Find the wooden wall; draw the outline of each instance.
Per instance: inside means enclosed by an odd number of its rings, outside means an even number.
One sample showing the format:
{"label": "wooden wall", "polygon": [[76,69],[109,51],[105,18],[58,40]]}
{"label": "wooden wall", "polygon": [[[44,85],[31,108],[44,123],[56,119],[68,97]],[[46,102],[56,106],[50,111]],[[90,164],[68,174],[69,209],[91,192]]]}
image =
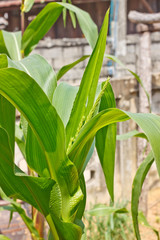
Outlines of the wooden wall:
{"label": "wooden wall", "polygon": [[[73,4],[86,11],[90,14],[92,18],[98,26],[99,30],[101,26],[103,21],[103,19],[105,14],[110,5],[110,0],[72,0]],[[62,15],[56,23],[48,33],[47,36],[49,36],[52,38],[65,38],[63,37],[70,38],[79,38],[83,37],[83,35],[78,25],[78,23],[76,29],[73,28],[71,20],[69,14],[67,14],[67,21],[66,28],[64,28]],[[19,7],[11,7],[9,8],[0,8],[0,15],[3,16],[5,12],[6,13],[8,14],[8,19],[9,24],[6,28],[5,30],[10,31],[15,31],[20,30],[21,26],[20,25],[20,12]],[[43,4],[36,4],[29,13],[25,14],[25,28],[29,23],[40,11],[45,5]]]}
{"label": "wooden wall", "polygon": [[[142,3],[142,1],[140,0],[128,0],[127,5],[127,14],[128,14],[130,10],[134,10],[142,12],[147,13],[147,10]],[[152,9],[155,13],[160,11],[160,0],[145,0],[148,2]],[[129,21],[128,20],[127,29],[127,33],[130,34],[136,33],[136,24],[134,24]]]}
{"label": "wooden wall", "polygon": [[[73,4],[89,12],[92,18],[98,26],[99,30],[101,26],[103,21],[103,19],[105,14],[110,5],[111,0],[72,0]],[[69,14],[67,16],[67,25],[64,29],[62,16],[60,17],[56,23],[48,33],[47,36],[49,36],[52,38],[83,38],[83,35],[78,25],[78,23],[76,29],[73,28]],[[20,25],[20,10],[18,6],[14,6],[16,7],[8,7],[4,8],[0,7],[0,17],[5,15],[5,17],[8,16],[7,20],[10,24],[4,29],[10,31],[15,31],[20,30],[21,26]],[[142,12],[147,12],[141,0],[128,0],[127,3],[127,13],[125,14],[128,14],[130,10],[136,10]],[[35,4],[31,11],[25,15],[26,22],[25,20],[25,26],[27,26],[30,22],[40,11],[45,5],[46,4]],[[150,5],[154,12],[156,12],[160,11],[160,0],[146,0]],[[128,21],[127,22],[127,33],[130,34],[136,33],[136,25]]]}

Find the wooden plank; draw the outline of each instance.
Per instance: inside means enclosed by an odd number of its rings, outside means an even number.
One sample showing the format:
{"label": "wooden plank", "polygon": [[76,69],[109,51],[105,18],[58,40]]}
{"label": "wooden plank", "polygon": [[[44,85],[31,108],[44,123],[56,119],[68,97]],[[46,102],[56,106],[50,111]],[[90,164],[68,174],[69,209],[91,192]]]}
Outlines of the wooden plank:
{"label": "wooden plank", "polygon": [[[110,0],[84,0],[86,1],[80,0],[73,0],[72,2],[80,8],[88,12],[91,16],[93,20],[98,26],[99,30],[101,26],[106,12],[110,4]],[[67,21],[66,28],[64,28],[63,23],[63,19],[61,15],[58,20],[55,24],[49,31],[46,35],[52,38],[61,38],[65,37],[70,38],[79,38],[84,37],[78,23],[76,29],[73,28],[71,21],[70,16],[67,16]],[[5,30],[11,31],[16,30],[20,30],[20,5],[21,1],[19,0],[10,1],[12,0],[8,1],[0,1],[0,13],[2,13],[2,15],[7,12],[9,17],[9,24]],[[53,0],[47,0],[42,4],[40,4],[40,0],[36,0],[36,4],[33,7],[30,12],[26,13],[25,14],[25,28],[30,23],[31,19],[35,17],[45,5],[48,1],[49,2]]]}
{"label": "wooden plank", "polygon": [[110,2],[110,0],[72,0],[72,3],[75,4],[79,4],[84,3],[82,4],[95,3],[106,2]]}
{"label": "wooden plank", "polygon": [[160,31],[160,23],[156,23],[149,25],[144,24],[140,23],[139,23],[136,28],[138,33],[149,32],[153,32]]}
{"label": "wooden plank", "polygon": [[[0,1],[0,8],[17,7],[21,6],[21,1],[17,0],[15,1]],[[35,0],[35,4],[41,4],[41,0]],[[55,0],[45,0],[45,3],[52,2]]]}
{"label": "wooden plank", "polygon": [[[19,6],[21,5],[21,1],[19,0],[15,0],[11,1],[12,0],[8,1],[0,1],[0,7],[4,7],[2,8],[8,7]],[[96,0],[73,0],[73,2],[72,0],[73,4],[77,4],[84,3],[82,4],[86,3],[90,3],[99,2],[97,3],[102,2],[110,2],[110,0],[100,0],[102,1]],[[42,3],[41,0],[35,0],[35,4],[40,4]],[[53,2],[56,0],[45,0],[44,3]]]}
{"label": "wooden plank", "polygon": [[134,23],[138,23],[149,24],[156,23],[160,22],[160,12],[158,13],[151,14],[149,13],[142,13],[135,11],[130,11],[128,15],[128,19],[132,22]]}
{"label": "wooden plank", "polygon": [[6,206],[10,204],[9,202],[4,200],[0,200],[0,208],[2,206]]}
{"label": "wooden plank", "polygon": [[[142,0],[127,0],[127,16],[130,11],[134,10],[145,13],[146,11],[147,13],[147,10],[143,4],[142,5]],[[160,0],[146,0],[151,7],[154,12],[157,13],[155,12],[160,12]],[[132,34],[136,33],[136,24],[131,22],[128,19],[127,24],[127,34]]]}

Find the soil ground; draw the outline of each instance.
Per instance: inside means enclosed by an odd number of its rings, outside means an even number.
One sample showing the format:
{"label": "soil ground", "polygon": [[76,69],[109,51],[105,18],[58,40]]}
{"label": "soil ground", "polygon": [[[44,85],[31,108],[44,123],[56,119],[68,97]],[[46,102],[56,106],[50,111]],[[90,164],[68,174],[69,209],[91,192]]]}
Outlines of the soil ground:
{"label": "soil ground", "polygon": [[[157,230],[159,230],[158,231],[160,235],[160,188],[156,188],[151,190],[148,195],[148,215],[147,217],[149,224]],[[156,234],[150,229],[143,226],[144,227],[140,227],[141,236],[142,240],[156,240],[157,238]]]}

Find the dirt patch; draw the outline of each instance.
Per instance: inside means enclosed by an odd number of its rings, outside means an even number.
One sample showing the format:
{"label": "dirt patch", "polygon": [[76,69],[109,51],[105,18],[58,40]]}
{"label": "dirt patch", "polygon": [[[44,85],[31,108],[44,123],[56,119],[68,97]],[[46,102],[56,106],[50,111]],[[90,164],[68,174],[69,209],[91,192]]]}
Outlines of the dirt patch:
{"label": "dirt patch", "polygon": [[[147,218],[149,223],[152,227],[156,228],[157,232],[158,230],[160,235],[160,188],[156,188],[156,189],[151,190],[148,195],[148,214]],[[140,230],[142,240],[156,240],[157,238],[156,234],[150,229],[147,228],[143,226],[143,228],[141,225]]]}

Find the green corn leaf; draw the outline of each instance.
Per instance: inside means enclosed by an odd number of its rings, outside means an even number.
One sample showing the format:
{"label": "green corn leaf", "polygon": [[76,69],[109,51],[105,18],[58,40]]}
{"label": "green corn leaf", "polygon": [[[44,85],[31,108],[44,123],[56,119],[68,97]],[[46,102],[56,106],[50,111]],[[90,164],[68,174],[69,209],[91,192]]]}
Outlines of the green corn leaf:
{"label": "green corn leaf", "polygon": [[[112,95],[112,91],[109,96],[109,91],[111,87],[108,83],[108,81],[106,81],[103,85],[103,83],[98,86],[96,94],[96,100],[88,116],[90,116],[88,119],[93,115],[93,116],[98,112],[99,108],[99,103],[101,100],[102,96],[104,97],[105,101],[103,100],[101,104],[101,110],[109,104],[111,105],[111,102],[109,101],[109,97],[111,94],[111,98],[113,102]],[[85,145],[81,150],[81,154],[77,154],[76,157],[76,162],[80,164],[81,165],[77,165],[77,170],[78,168],[79,175],[81,175],[85,169],[93,153],[95,145],[94,136],[85,144]],[[101,162],[103,166],[104,167],[103,159],[104,150],[101,146],[105,147],[104,145],[106,133],[106,129],[103,129],[100,133],[100,130],[97,139],[97,146],[98,152],[100,155]],[[107,181],[108,186],[112,186],[110,188],[111,190],[113,186],[114,168],[113,170],[114,164],[114,154],[112,155],[113,163],[110,163],[110,168],[113,173],[111,179],[107,178],[108,176],[105,178],[108,179],[108,183]],[[108,153],[113,150],[115,143],[115,137],[116,132],[113,133],[113,130],[110,137],[110,139],[111,137],[110,143],[112,142],[111,146],[109,146]],[[107,126],[109,130],[108,129],[108,133],[107,137],[109,137],[109,132],[111,132],[110,130],[114,128],[116,131],[116,126],[111,125],[113,126]],[[70,159],[74,162],[74,156],[70,155]],[[107,86],[108,90],[107,94],[105,93],[106,89]],[[104,168],[104,172],[106,175],[106,169]],[[114,105],[112,105],[112,106],[116,106],[114,101]],[[113,138],[114,140],[114,141],[111,141]],[[108,103],[107,102],[106,104],[107,100],[108,98]],[[87,121],[88,120],[86,120],[85,125]],[[107,148],[107,146],[106,145],[106,150]],[[106,97],[103,96],[106,95]],[[111,160],[112,159],[108,160],[111,161]]]}
{"label": "green corn leaf", "polygon": [[[54,93],[53,99],[52,103],[63,122],[64,126],[66,126],[70,116],[73,105],[78,89],[78,87],[72,86],[64,82],[63,82],[59,84]],[[84,171],[86,166],[92,155],[94,150],[95,143],[93,143],[91,147],[91,149],[90,146],[86,148],[89,148],[90,148],[89,153],[88,154],[83,168],[80,174]],[[81,157],[82,159],[82,154]],[[67,109],[66,107],[67,105]]]}
{"label": "green corn leaf", "polygon": [[[2,128],[0,128],[0,150],[1,148],[0,155],[0,186],[7,196],[12,197],[16,199],[20,199],[26,202],[27,202],[37,209],[38,211],[42,212],[51,226],[51,227],[54,226],[52,217],[50,215],[49,203],[50,199],[50,193],[52,189],[56,182],[50,179],[49,179],[33,177],[28,176],[25,174],[14,164],[13,159],[13,155],[11,151],[7,132]],[[55,191],[55,195],[59,196],[57,191],[56,193]],[[50,221],[47,219],[51,219]]]}
{"label": "green corn leaf", "polygon": [[[57,239],[50,231],[49,234],[48,239],[51,240],[57,240],[61,239],[66,240],[70,239],[71,240],[81,240],[82,232],[81,228],[80,227],[76,225],[71,223],[58,222],[58,220],[57,219],[56,226],[57,230],[58,228],[58,234]],[[57,221],[58,223],[58,224],[57,226]]]}
{"label": "green corn leaf", "polygon": [[97,205],[92,209],[86,212],[92,216],[104,216],[116,213],[122,214],[124,213],[128,213],[128,210],[125,208],[120,208],[107,206],[102,204],[99,204]]}
{"label": "green corn leaf", "polygon": [[70,118],[66,128],[67,140],[67,145],[69,150],[73,138],[74,139],[75,137],[77,132],[81,126],[82,123],[85,118],[89,113],[93,105],[95,98],[96,91],[99,77],[101,68],[102,66],[103,58],[106,45],[106,40],[108,28],[108,18],[109,12],[107,12],[101,30],[97,43],[91,56],[88,64],[86,68],[80,85],[79,90],[75,99]]}
{"label": "green corn leaf", "polygon": [[84,163],[82,158],[80,157],[83,152],[83,148],[84,150],[87,143],[88,145],[93,139],[97,132],[97,131],[106,126],[114,123],[118,121],[124,121],[129,119],[129,117],[122,113],[120,110],[116,109],[107,109],[109,110],[104,110],[94,117],[84,125],[80,132],[71,148],[69,153],[69,157],[74,163],[79,171],[80,172],[83,167],[83,165]]}
{"label": "green corn leaf", "polygon": [[56,75],[53,69],[47,61],[41,56],[37,54],[34,54],[25,58],[20,61],[13,61],[8,58],[8,67],[11,68],[15,68],[25,72],[35,80],[47,95],[50,101],[52,101],[54,91],[57,85]]}
{"label": "green corn leaf", "polygon": [[[52,68],[44,58],[39,55],[35,54],[30,56],[29,56],[18,62],[14,62],[9,59],[8,58],[9,64],[9,66],[12,67],[19,69],[25,72],[31,76],[40,86],[46,94],[50,101],[52,100],[54,91],[56,87],[57,84],[56,77],[55,73]],[[24,117],[25,116],[21,116],[21,123],[26,141],[26,159],[29,166],[34,170],[41,176],[49,176],[49,173],[47,169],[47,163],[45,155],[41,149],[36,137],[31,129],[28,125]],[[22,143],[21,146],[19,147],[22,147]],[[24,155],[24,150],[23,153]]]}
{"label": "green corn leaf", "polygon": [[9,56],[8,50],[7,50],[5,42],[3,35],[3,30],[0,30],[0,53],[3,53]]}
{"label": "green corn leaf", "polygon": [[126,140],[132,137],[138,137],[146,139],[148,142],[148,140],[145,134],[140,132],[136,130],[134,130],[129,132],[128,132],[124,134],[118,135],[117,134],[117,138],[116,136],[117,140]]}
{"label": "green corn leaf", "polygon": [[71,19],[73,27],[76,28],[76,18],[75,14],[71,11],[69,11],[69,12]]}
{"label": "green corn leaf", "polygon": [[[97,151],[101,164],[105,177],[106,184],[110,195],[113,202],[114,200],[114,170],[115,160],[116,140],[116,133],[117,128],[116,124],[112,124],[110,125],[105,127],[99,130],[96,135],[96,147]],[[102,111],[108,108],[112,108],[116,107],[116,104],[114,94],[111,85],[108,83],[107,87],[104,94],[103,94],[100,105],[99,111]],[[104,84],[103,82],[102,86],[102,88]]]}
{"label": "green corn leaf", "polygon": [[[33,78],[40,86],[46,94],[51,102],[51,99],[52,101],[54,91],[57,85],[55,72],[54,72],[52,68],[44,58],[36,54],[35,54],[25,58],[20,61],[13,61],[8,58],[8,67],[12,67],[16,68],[25,72]],[[19,147],[22,152],[23,156],[27,156],[26,160],[27,160],[28,165],[37,172],[41,176],[49,176],[47,168],[47,165],[46,158],[34,134],[30,128],[30,126],[28,129],[28,124],[26,120],[22,114],[21,119],[21,124],[23,131],[24,137],[26,141],[18,141],[18,138],[16,138]],[[26,150],[27,154],[25,154],[25,142],[26,144]],[[5,55],[0,55],[3,56]],[[28,130],[28,135],[27,133]],[[29,143],[31,142],[32,144]]]}
{"label": "green corn leaf", "polygon": [[159,240],[160,239],[158,230],[157,230],[149,224],[146,218],[143,213],[144,212],[139,211],[138,214],[138,222],[146,227],[150,228],[152,231],[153,229],[153,231],[156,235],[157,236],[157,240]]}
{"label": "green corn leaf", "polygon": [[25,143],[26,143],[27,135],[28,127],[28,123],[23,115],[21,113],[20,118],[20,128],[22,129],[24,138],[25,139]]}
{"label": "green corn leaf", "polygon": [[12,152],[13,154],[14,152],[15,130],[15,108],[10,104],[12,103],[8,102],[6,98],[1,95],[0,96],[0,126],[4,128],[9,134],[10,140],[10,144]]}
{"label": "green corn leaf", "polygon": [[[10,148],[10,145],[7,132],[2,128],[0,128],[0,145],[1,149],[0,156],[0,186],[7,196],[16,198],[20,199],[29,203],[43,213],[45,216],[49,214],[48,201],[49,201],[50,193],[52,186],[56,183],[52,180],[44,179],[45,178],[40,178],[30,177],[26,175],[15,165],[14,164],[13,159],[13,155]],[[14,168],[16,173],[15,175],[14,170]]]}
{"label": "green corn leaf", "polygon": [[0,235],[0,240],[11,240],[11,239],[1,234]]}
{"label": "green corn leaf", "polygon": [[[29,76],[25,73],[15,69],[9,68],[11,69],[2,69],[0,73],[1,75],[1,79],[0,92],[6,96],[19,110],[26,118],[35,134],[42,149],[46,157],[48,169],[52,177],[57,180],[60,188],[60,190],[54,189],[54,195],[58,202],[59,206],[62,210],[59,216],[55,207],[54,212],[51,217],[49,214],[46,218],[50,226],[54,225],[59,235],[64,239],[79,239],[82,234],[81,228],[75,224],[71,223],[76,215],[77,209],[83,196],[80,189],[78,178],[77,170],[68,158],[66,157],[64,144],[65,140],[63,124],[47,97],[36,82]],[[17,187],[15,191],[10,189],[10,188],[6,190],[9,182],[3,182],[5,191],[7,191],[7,195],[15,194],[15,192],[20,194],[20,190],[18,193],[18,184],[17,184],[13,178],[10,182],[11,182]],[[29,203],[40,210],[34,200],[28,199],[25,198],[25,201]],[[48,200],[45,199],[45,206],[48,205]],[[38,193],[37,196],[42,203],[41,198]],[[6,178],[2,175],[3,171],[1,174],[2,179]],[[19,196],[20,199],[24,199],[23,196]],[[52,231],[54,234],[54,227],[52,227]],[[24,186],[23,188],[24,192],[26,190]],[[45,182],[49,182],[47,178]],[[34,186],[36,195],[36,187]],[[12,178],[15,177],[12,173]],[[44,195],[43,191],[41,191]]]}
{"label": "green corn leaf", "polygon": [[[75,14],[71,11],[69,11],[69,12],[71,19],[73,27],[76,28],[76,19]],[[63,19],[64,27],[66,27],[66,22],[67,14],[67,10],[65,7],[63,10]],[[62,0],[63,3],[66,3],[67,1],[66,0]],[[72,1],[68,0],[68,3],[72,4],[71,3],[71,2]]]}
{"label": "green corn leaf", "polygon": [[148,172],[154,160],[154,157],[152,152],[150,152],[148,156],[146,158],[142,163],[138,169],[134,178],[132,188],[132,193],[131,208],[133,223],[135,233],[137,240],[139,240],[141,239],[139,231],[138,220],[138,207],[139,199],[141,192],[143,183]]}
{"label": "green corn leaf", "polygon": [[9,221],[8,225],[8,229],[9,227],[13,217],[13,212],[15,211],[11,210],[10,213]]}
{"label": "green corn leaf", "polygon": [[95,44],[97,39],[98,34],[97,27],[90,17],[89,14],[82,10],[70,4],[66,3],[57,3],[53,2],[55,3],[49,3],[37,16],[28,26],[25,31],[22,40],[22,51],[23,49],[25,55],[28,55],[36,45],[44,36],[49,30],[56,21],[60,15],[64,7],[65,8],[75,13],[82,31],[84,34],[86,38],[93,48]]}
{"label": "green corn leaf", "polygon": [[[94,151],[95,145],[95,141],[93,137],[85,146],[83,149],[83,151],[81,151],[81,155],[79,155],[79,158],[81,162],[84,162],[83,167],[79,169],[78,170],[79,175],[81,175],[84,171]],[[101,84],[99,84],[97,88],[96,95],[96,100],[94,104],[94,105],[91,110],[90,117],[91,117],[97,113],[98,113],[99,104],[101,93],[102,95],[103,90],[99,89],[101,88]],[[72,157],[71,160],[73,160]],[[78,162],[78,159],[77,160]]]}
{"label": "green corn leaf", "polygon": [[11,59],[16,60],[20,60],[21,58],[21,32],[9,32],[2,30],[0,32],[0,53],[4,53],[8,55]]}
{"label": "green corn leaf", "polygon": [[[69,11],[69,12],[71,19],[73,27],[76,28],[76,19],[75,14],[71,11]],[[72,4],[72,1],[70,0],[68,0],[68,3]]]}
{"label": "green corn leaf", "polygon": [[86,150],[88,147],[89,151],[87,151],[86,155],[83,157],[86,158],[85,162],[84,163],[81,172],[80,170],[80,175],[83,173],[86,168],[86,167],[92,156],[94,152],[95,146],[95,139],[93,139],[93,141],[90,148],[90,144],[88,145],[86,145]]}
{"label": "green corn leaf", "polygon": [[14,209],[8,211],[11,211],[18,212],[21,217],[23,221],[26,225],[32,236],[33,237],[40,238],[39,234],[35,227],[34,228],[34,224],[32,220],[32,219],[27,216],[24,210],[19,203],[18,203],[12,199],[7,197],[4,192],[0,189],[0,195],[3,200],[5,200],[9,202],[13,208]]}
{"label": "green corn leaf", "polygon": [[48,167],[47,160],[45,154],[40,145],[40,144],[37,139],[30,126],[28,126],[27,133],[26,143],[25,147],[26,157],[27,164],[28,164],[30,168],[37,172],[39,176],[44,177],[50,177],[50,173]]}
{"label": "green corn leaf", "polygon": [[23,133],[23,132],[22,128],[21,130],[19,126],[15,125],[15,140],[24,158],[26,159],[25,146],[25,141]]}
{"label": "green corn leaf", "polygon": [[34,3],[34,0],[24,0],[24,5],[22,5],[21,10],[23,12],[29,12],[31,9]]}
{"label": "green corn leaf", "polygon": [[[67,3],[58,3],[61,5],[74,13],[75,13],[76,16],[80,27],[85,37],[92,48],[94,48],[97,41],[98,35],[98,29],[96,25],[93,21],[88,13],[81,9],[71,4]],[[73,22],[73,19],[72,20]]]}
{"label": "green corn leaf", "polygon": [[85,181],[84,176],[85,175],[81,174],[80,179],[80,183],[81,189],[83,193],[83,197],[84,196],[82,201],[81,202],[76,215],[76,219],[77,219],[81,220],[85,210],[86,204],[86,196],[87,198],[86,193],[86,185]]}
{"label": "green corn leaf", "polygon": [[[53,233],[55,232],[55,225],[60,237],[61,235],[64,240],[72,239],[70,240],[79,239],[82,234],[81,228],[75,224],[64,222],[57,217],[57,209],[54,200],[55,198],[59,205],[60,203],[60,193],[58,189],[55,189],[56,184],[53,180],[45,178],[40,178],[27,176],[15,165],[13,165],[13,156],[10,149],[8,137],[7,132],[0,127],[0,150],[1,148],[0,157],[0,181],[1,185],[0,185],[7,195],[7,196],[17,198],[27,202],[43,213],[51,228]],[[54,199],[51,200],[51,194],[53,187],[54,189]],[[52,215],[51,206],[54,207],[54,212],[56,215]],[[15,168],[16,174],[13,171],[13,167]]]}
{"label": "green corn leaf", "polygon": [[34,54],[23,59],[19,61],[14,61],[9,58],[7,58],[7,56],[3,54],[0,54],[0,60],[1,60],[0,64],[0,68],[6,68],[6,67],[10,68],[14,68],[25,72],[35,80],[47,95],[50,101],[52,101],[54,91],[57,85],[57,80],[56,75],[53,69],[49,63],[41,56],[37,54]]}
{"label": "green corn leaf", "polygon": [[[4,97],[0,95],[0,126],[7,130],[8,134],[9,132],[10,142],[11,147],[13,154],[14,152],[14,148],[15,128],[14,124],[15,120],[15,109],[11,104],[11,103],[7,101]],[[2,54],[0,54],[0,69],[2,68],[6,68],[8,65],[8,60],[6,55]]]}
{"label": "green corn leaf", "polygon": [[[94,137],[92,138],[91,138],[89,142],[86,144],[81,152],[81,155],[79,155],[80,162],[83,162],[84,163],[81,169],[80,167],[78,170],[79,175],[81,175],[84,171],[89,161],[90,160],[95,148],[95,141]],[[85,124],[88,120],[89,119],[93,116],[98,112],[99,102],[103,91],[104,90],[100,91],[100,84],[97,88],[96,95],[96,100],[85,122]],[[72,157],[71,160],[73,161]],[[77,161],[79,161],[78,158]]]}
{"label": "green corn leaf", "polygon": [[[15,141],[14,143],[15,135],[15,109],[11,104],[11,103],[6,100],[1,94],[0,96],[0,126],[7,130],[7,131],[9,134],[10,141],[10,145],[13,155],[14,153],[14,149]],[[7,56],[3,54],[0,54],[0,70],[1,68],[5,68],[9,65],[8,64]],[[0,33],[0,39],[2,35],[2,30]],[[1,47],[1,43],[0,46],[0,51],[2,51]],[[3,42],[2,43],[3,45]]]}
{"label": "green corn leaf", "polygon": [[156,162],[158,171],[160,175],[160,155],[159,146],[158,144],[160,140],[160,117],[156,115],[152,114],[132,113],[113,108],[113,109],[104,110],[94,117],[86,124],[84,125],[75,141],[70,150],[69,155],[70,158],[78,168],[78,169],[82,169],[83,163],[79,157],[84,147],[95,135],[98,130],[104,127],[113,123],[118,122],[125,121],[131,118],[131,119],[135,121],[144,132],[146,135],[151,145]]}
{"label": "green corn leaf", "polygon": [[16,211],[12,205],[4,205],[6,206],[1,206],[0,209],[0,211],[11,211],[15,212]]}
{"label": "green corn leaf", "polygon": [[[64,126],[66,126],[68,122],[73,105],[76,95],[78,91],[78,87],[74,86],[72,86],[64,82],[61,82],[57,87],[54,93],[52,103],[63,122]],[[67,105],[67,109],[66,107]]]}
{"label": "green corn leaf", "polygon": [[7,68],[8,66],[8,59],[6,54],[0,54],[0,68]]}
{"label": "green corn leaf", "polygon": [[65,74],[71,69],[79,63],[83,61],[89,57],[89,55],[86,55],[84,56],[72,63],[64,66],[58,71],[56,75],[57,75],[57,82],[62,76],[63,78],[64,73]]}
{"label": "green corn leaf", "polygon": [[117,63],[122,67],[130,72],[136,79],[143,89],[147,97],[150,109],[151,111],[151,106],[149,93],[147,92],[144,86],[142,81],[138,75],[126,67],[119,59],[112,55],[107,55],[106,53],[105,57]]}
{"label": "green corn leaf", "polygon": [[37,16],[28,26],[25,30],[22,39],[22,50],[24,51],[24,55],[28,55],[36,45],[44,36],[49,30],[56,21],[60,15],[62,11],[63,7],[57,3],[51,3],[47,5]]}
{"label": "green corn leaf", "polygon": [[38,141],[45,154],[47,162],[48,168],[51,178],[55,179],[58,183],[62,196],[62,209],[63,217],[66,221],[70,221],[74,216],[79,203],[83,196],[79,187],[77,170],[71,161],[67,157],[65,151],[65,140],[64,129],[63,124],[54,108],[51,104],[47,97],[37,83],[30,77],[25,73],[15,69],[2,69],[0,72],[1,78],[0,93],[6,96],[9,101],[16,106],[21,113],[25,116],[37,138]]}
{"label": "green corn leaf", "polygon": [[135,121],[144,132],[148,140],[151,145],[153,152],[154,157],[156,162],[157,168],[159,174],[160,176],[160,153],[158,145],[160,130],[160,117],[156,115],[152,114],[137,114],[126,112],[129,117]]}
{"label": "green corn leaf", "polygon": [[52,100],[54,91],[57,85],[57,80],[56,75],[53,69],[49,63],[41,56],[37,54],[34,54],[23,59],[19,61],[14,61],[9,58],[7,58],[7,56],[3,54],[0,54],[0,60],[1,60],[0,64],[0,68],[4,68],[8,67],[9,68],[13,68],[18,69],[25,72],[35,80],[40,86],[46,94],[48,97],[51,102]]}
{"label": "green corn leaf", "polygon": [[[64,27],[66,27],[66,23],[67,13],[67,9],[65,8],[63,8],[63,21]],[[66,0],[62,0],[63,3],[66,3]]]}
{"label": "green corn leaf", "polygon": [[82,236],[81,240],[87,240],[87,235],[86,230],[85,230]]}

